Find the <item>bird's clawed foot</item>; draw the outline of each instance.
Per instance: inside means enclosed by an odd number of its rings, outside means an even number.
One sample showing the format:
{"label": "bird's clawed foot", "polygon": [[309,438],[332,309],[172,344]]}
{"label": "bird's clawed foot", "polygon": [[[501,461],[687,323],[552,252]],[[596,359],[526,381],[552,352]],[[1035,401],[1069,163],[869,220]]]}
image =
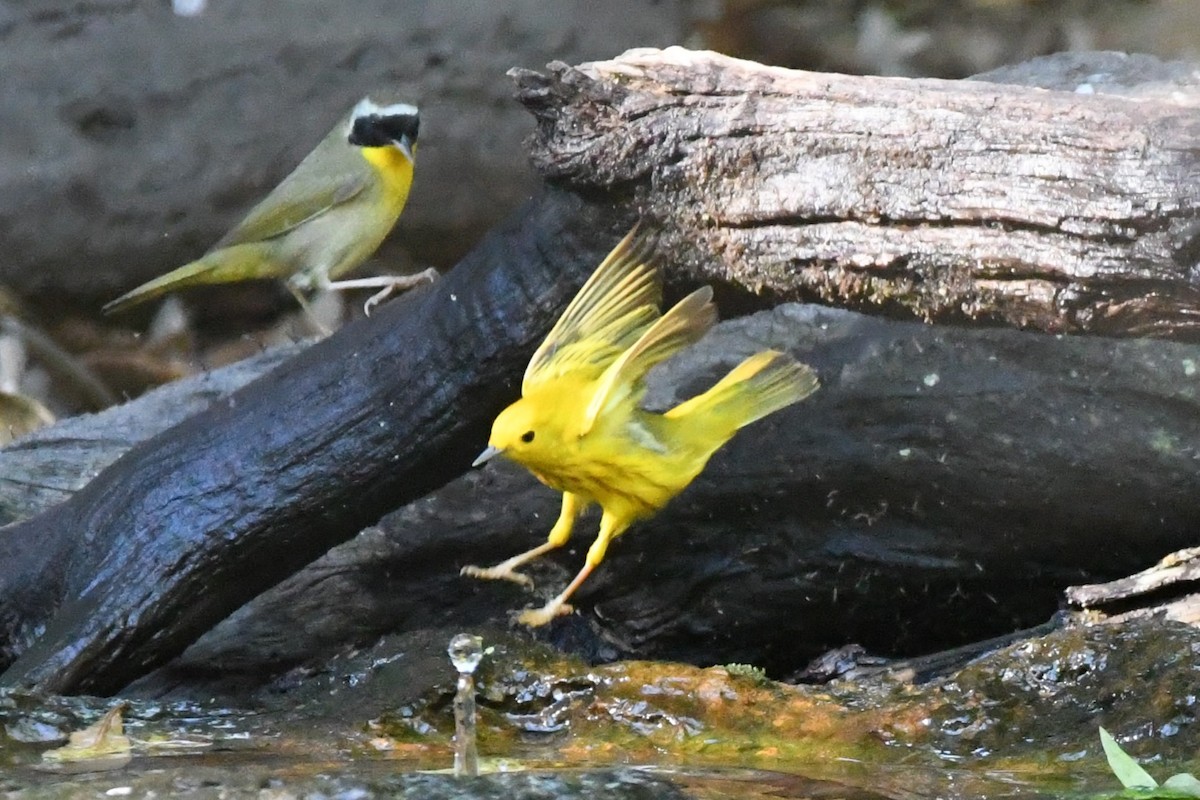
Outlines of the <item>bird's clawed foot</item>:
{"label": "bird's clawed foot", "polygon": [[408,289],[426,281],[433,284],[440,276],[440,272],[433,268],[428,268],[412,276],[396,276],[391,282],[365,301],[363,309],[366,316],[370,316],[372,309],[395,292]]}
{"label": "bird's clawed foot", "polygon": [[516,622],[532,627],[539,627],[547,624],[557,617],[573,613],[574,607],[556,598],[539,609],[525,609],[516,615]]}
{"label": "bird's clawed foot", "polygon": [[514,569],[515,565],[511,560],[486,568],[470,565],[461,568],[460,575],[489,580],[508,580],[530,589],[534,586],[532,579]]}

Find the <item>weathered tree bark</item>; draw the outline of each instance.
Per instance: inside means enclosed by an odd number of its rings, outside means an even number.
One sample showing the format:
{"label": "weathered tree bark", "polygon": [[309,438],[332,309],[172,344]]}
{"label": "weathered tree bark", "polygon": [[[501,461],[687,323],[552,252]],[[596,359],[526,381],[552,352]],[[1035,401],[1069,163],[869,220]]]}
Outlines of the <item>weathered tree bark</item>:
{"label": "weathered tree bark", "polygon": [[488,237],[448,277],[324,341],[208,410],[134,448],[68,501],[27,522],[0,530],[0,650],[10,664],[0,683],[30,683],[55,692],[109,693],[175,655],[231,611],[398,505],[421,496],[462,471],[486,436],[487,421],[514,394],[513,382],[544,328],[631,220],[608,207],[589,206],[570,194],[551,192],[531,202],[517,218]]}
{"label": "weathered tree bark", "polygon": [[810,300],[878,313],[905,313],[930,322],[981,321],[1055,332],[1200,338],[1200,118],[1196,113],[1200,90],[1139,98],[1030,89],[989,83],[855,77],[784,70],[713,54],[673,49],[631,51],[616,59],[572,67],[553,63],[549,75],[515,70],[520,99],[539,120],[532,157],[545,178],[578,191],[621,193],[664,228],[664,246],[676,266],[698,279],[724,281],[780,299]]}
{"label": "weathered tree bark", "polygon": [[1200,594],[1196,590],[1200,574],[1200,548],[1190,547],[1166,555],[1150,568],[1106,583],[1068,587],[1064,595],[1070,604],[1085,610],[1099,609],[1114,619],[1123,620],[1139,617],[1169,619],[1195,626],[1200,625]]}

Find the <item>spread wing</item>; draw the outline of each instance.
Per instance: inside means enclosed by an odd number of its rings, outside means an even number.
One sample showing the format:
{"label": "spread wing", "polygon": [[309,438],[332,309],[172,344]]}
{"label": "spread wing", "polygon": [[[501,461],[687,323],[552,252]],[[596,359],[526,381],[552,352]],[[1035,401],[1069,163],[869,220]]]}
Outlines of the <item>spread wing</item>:
{"label": "spread wing", "polygon": [[346,121],[342,120],[287,177],[248,213],[246,217],[217,243],[213,249],[240,244],[262,241],[280,236],[362,193],[370,182],[370,166],[346,140]]}
{"label": "spread wing", "polygon": [[658,319],[661,289],[654,265],[646,263],[651,245],[650,237],[639,234],[636,226],[608,255],[576,295],[531,359],[523,379],[523,394],[546,381],[574,372],[589,378],[598,378],[608,366],[637,341],[638,337]]}
{"label": "spread wing", "polygon": [[699,340],[717,320],[716,308],[712,301],[712,287],[704,286],[690,294],[643,332],[635,342],[606,368],[585,413],[580,435],[586,434],[605,411],[621,403],[638,403],[645,392],[644,377],[652,367]]}

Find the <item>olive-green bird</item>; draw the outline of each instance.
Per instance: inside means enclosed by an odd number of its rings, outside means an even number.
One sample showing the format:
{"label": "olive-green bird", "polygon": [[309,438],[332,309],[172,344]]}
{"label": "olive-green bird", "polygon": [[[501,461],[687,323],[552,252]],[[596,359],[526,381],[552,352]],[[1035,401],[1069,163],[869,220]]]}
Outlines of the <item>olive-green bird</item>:
{"label": "olive-green bird", "polygon": [[368,308],[394,290],[437,276],[431,269],[412,277],[385,276],[344,281],[334,280],[369,259],[392,228],[406,204],[412,182],[419,123],[418,108],[408,104],[380,106],[364,98],[285,179],[240,222],[199,259],[140,286],[103,306],[104,313],[117,312],[179,288],[265,278],[282,278],[303,306],[303,291],[376,287],[383,290],[366,303]]}

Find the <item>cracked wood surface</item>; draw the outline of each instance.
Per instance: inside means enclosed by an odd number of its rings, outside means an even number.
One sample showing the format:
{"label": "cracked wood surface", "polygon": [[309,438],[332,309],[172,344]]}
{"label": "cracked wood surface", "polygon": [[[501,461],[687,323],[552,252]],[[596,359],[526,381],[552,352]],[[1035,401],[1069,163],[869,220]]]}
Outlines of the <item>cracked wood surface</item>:
{"label": "cracked wood surface", "polygon": [[782,299],[811,300],[865,311],[912,315],[928,321],[997,323],[1048,332],[1200,338],[1200,112],[1200,89],[1191,86],[1156,95],[1121,96],[1102,86],[1071,93],[980,81],[919,80],[822,74],[769,67],[712,53],[671,48],[633,50],[613,60],[580,65],[551,64],[548,74],[514,69],[519,98],[539,121],[532,148],[534,163],[545,178],[573,189],[638,204],[644,216],[664,228],[663,238],[678,267],[700,279],[722,281]]}

